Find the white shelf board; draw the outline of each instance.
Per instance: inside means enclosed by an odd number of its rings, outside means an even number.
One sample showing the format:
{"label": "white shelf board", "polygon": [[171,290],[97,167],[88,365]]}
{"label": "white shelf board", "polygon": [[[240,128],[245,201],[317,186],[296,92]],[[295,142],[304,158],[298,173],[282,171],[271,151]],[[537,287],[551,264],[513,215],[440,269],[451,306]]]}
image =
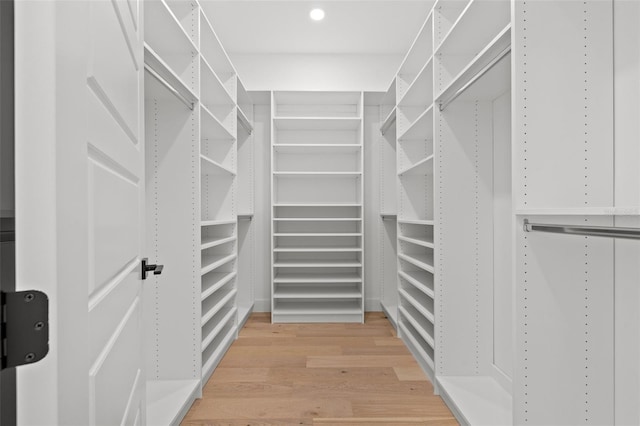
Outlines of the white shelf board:
{"label": "white shelf board", "polygon": [[449,54],[453,55],[470,54],[476,54],[484,48],[485,39],[477,36],[478,30],[483,30],[497,28],[502,28],[510,21],[510,11],[508,2],[496,1],[485,1],[471,0],[460,14],[440,43],[436,48],[436,54]]}
{"label": "white shelf board", "polygon": [[433,99],[433,57],[430,57],[428,61],[423,66],[398,103],[398,107],[409,106],[426,106],[431,104]]}
{"label": "white shelf board", "polygon": [[236,139],[234,135],[219,121],[207,107],[201,104],[201,138],[205,140],[210,139],[216,140],[218,139],[232,141]]}
{"label": "white shelf board", "polygon": [[201,221],[201,227],[212,226],[229,225],[237,223],[237,219],[228,219],[226,220],[209,220]]}
{"label": "white shelf board", "polygon": [[294,315],[328,315],[361,314],[362,310],[361,305],[359,301],[344,301],[332,300],[327,302],[313,301],[297,301],[291,300],[286,302],[280,301],[276,302],[274,308],[274,314],[283,315],[287,314]]}
{"label": "white shelf board", "polygon": [[350,267],[357,268],[362,266],[362,262],[357,260],[278,260],[274,261],[274,268],[329,268]]}
{"label": "white shelf board", "polygon": [[212,53],[212,50],[206,49],[207,39],[213,43],[211,47],[216,50],[215,55],[217,57],[215,62],[213,56],[208,56],[207,60],[217,73],[222,72],[226,74],[237,74],[235,69],[216,33],[208,17],[202,8],[201,11],[201,23],[200,27],[201,37],[200,41],[201,53],[206,56]]}
{"label": "white shelf board", "polygon": [[254,303],[244,304],[236,302],[238,306],[237,307],[237,325],[238,323],[237,329],[239,330],[243,328],[246,322],[253,311],[254,307]]}
{"label": "white shelf board", "polygon": [[428,367],[431,371],[426,372],[428,375],[432,375],[434,368],[434,364],[433,360],[424,350],[416,338],[402,322],[402,321],[397,322],[401,331],[401,335],[408,340],[409,345],[409,349],[413,352],[415,357],[419,358],[418,363],[423,364],[419,361],[423,361]]}
{"label": "white shelf board", "polygon": [[399,253],[398,256],[399,258],[408,262],[426,271],[434,273],[434,269],[433,262],[434,264],[433,254],[422,255],[416,254]]}
{"label": "white shelf board", "polygon": [[237,293],[237,289],[233,288],[217,303],[206,312],[203,312],[201,320],[201,326],[203,326],[209,321],[226,305],[235,297]]}
{"label": "white shelf board", "polygon": [[516,215],[523,216],[636,216],[640,215],[640,207],[631,206],[621,207],[597,207],[575,208],[519,208],[515,210]]}
{"label": "white shelf board", "polygon": [[438,376],[437,380],[442,398],[447,404],[460,423],[474,425],[512,425],[513,421],[512,410],[512,397],[493,378],[486,376]]}
{"label": "white shelf board", "polygon": [[403,306],[399,306],[399,314],[403,316],[414,328],[418,333],[423,340],[433,349],[435,349],[435,344],[434,337],[429,334],[420,324],[418,320],[411,315]]}
{"label": "white shelf board", "polygon": [[204,237],[201,242],[201,250],[203,250],[220,245],[236,240],[236,236],[232,236],[228,237]]}
{"label": "white shelf board", "polygon": [[362,298],[362,292],[358,290],[353,286],[341,288],[333,286],[329,287],[323,284],[319,285],[305,284],[300,285],[288,286],[286,288],[278,287],[274,292],[274,299],[312,299],[316,298],[337,299],[358,298]]}
{"label": "white shelf board", "polygon": [[275,221],[286,222],[357,222],[362,221],[362,218],[351,217],[349,218],[330,218],[314,217],[310,218],[304,217],[286,218],[280,217],[272,219]]}
{"label": "white shelf board", "polygon": [[286,154],[307,154],[312,155],[317,153],[330,154],[340,154],[358,152],[362,149],[362,145],[358,144],[274,144],[272,146],[275,152]]}
{"label": "white shelf board", "polygon": [[200,387],[200,380],[194,379],[190,380],[150,380],[146,382],[147,425],[169,425],[178,424],[186,414],[195,400]]}
{"label": "white shelf board", "polygon": [[430,248],[434,248],[434,242],[429,240],[424,237],[419,238],[415,237],[398,236],[398,239],[412,244]]}
{"label": "white shelf board", "polygon": [[228,313],[224,315],[217,325],[207,335],[203,337],[201,348],[202,351],[204,351],[218,335],[225,326],[231,321],[235,319],[238,311],[236,307],[233,307]]}
{"label": "white shelf board", "polygon": [[[436,97],[435,103],[438,104],[445,102],[461,90],[466,85],[497,56],[506,49],[510,48],[511,42],[511,26],[509,23],[485,48],[473,58],[467,66],[463,68],[441,92]],[[469,89],[465,90],[464,95],[466,98],[483,99],[492,99],[510,87],[510,61],[506,60],[508,57],[500,61],[480,79],[484,79],[483,84],[478,84],[479,80],[474,83]],[[468,92],[472,87],[474,91]]]}
{"label": "white shelf board", "polygon": [[345,273],[313,274],[298,273],[294,274],[284,274],[280,273],[275,275],[274,279],[274,283],[362,283],[362,278],[356,273]]}
{"label": "white shelf board", "polygon": [[218,163],[213,160],[202,154],[200,155],[201,165],[201,173],[205,175],[217,175],[236,176],[236,172]]}
{"label": "white shelf board", "polygon": [[407,128],[402,134],[398,135],[398,141],[401,142],[408,140],[431,140],[433,137],[433,104],[430,104]]}
{"label": "white shelf board", "polygon": [[273,174],[274,177],[293,178],[318,178],[322,177],[331,178],[359,178],[362,176],[362,172],[337,172],[327,171],[323,172],[317,171],[274,171]]}
{"label": "white shelf board", "polygon": [[[233,272],[228,272],[210,273],[207,278],[211,278],[211,280],[215,282],[201,294],[201,300],[204,300],[210,296],[221,288],[237,276],[237,272]],[[210,276],[213,275],[213,277]]]}
{"label": "white shelf board", "polygon": [[403,224],[425,225],[429,226],[433,226],[434,224],[434,220],[430,220],[410,219],[402,219],[398,218],[398,223]]}
{"label": "white shelf board", "polygon": [[398,173],[398,176],[411,175],[427,175],[433,173],[434,161],[434,155],[431,155],[419,161],[413,165],[406,168]]}
{"label": "white shelf board", "polygon": [[201,275],[203,275],[227,263],[236,259],[236,254],[209,254],[203,256],[202,262]]}
{"label": "white shelf board", "polygon": [[202,382],[204,386],[210,377],[216,367],[222,359],[224,355],[235,339],[237,331],[237,327],[233,327],[232,326],[214,352],[213,352],[208,360],[202,360],[205,362],[203,366],[202,373]]}
{"label": "white shelf board", "polygon": [[332,247],[320,246],[316,247],[312,246],[307,246],[303,247],[275,247],[273,252],[288,253],[318,252],[361,252],[363,248],[355,247]]}
{"label": "white shelf board", "polygon": [[299,207],[314,208],[318,208],[347,207],[362,207],[362,203],[309,203],[305,204],[297,203],[275,203],[272,207]]}
{"label": "white shelf board", "polygon": [[394,106],[391,110],[387,116],[383,121],[380,127],[380,132],[384,135],[392,125],[396,122],[397,112],[397,107]]}
{"label": "white shelf board", "polygon": [[362,118],[340,117],[274,117],[273,121],[275,128],[282,130],[356,130],[362,125]]}
{"label": "white shelf board", "polygon": [[274,237],[360,237],[364,234],[360,233],[345,232],[337,233],[332,233],[328,232],[324,233],[303,233],[300,232],[296,233],[274,233]]}
{"label": "white shelf board", "polygon": [[383,311],[394,328],[397,332],[398,327],[397,322],[398,308],[397,304],[391,304],[381,301],[380,303],[383,310]]}
{"label": "white shelf board", "polygon": [[144,9],[144,40],[156,49],[161,46],[164,51],[176,54],[190,55],[190,52],[197,52],[197,48],[171,9],[164,0],[151,1]]}
{"label": "white shelf board", "polygon": [[435,320],[433,312],[430,312],[426,307],[421,305],[413,296],[410,292],[404,289],[400,288],[398,291],[401,297],[405,299],[408,302],[421,314],[429,321],[433,324],[435,324]]}
{"label": "white shelf board", "polygon": [[235,105],[235,101],[222,82],[219,77],[211,66],[207,61],[204,56],[200,55],[201,63],[201,102],[206,105],[218,105],[233,106]]}
{"label": "white shelf board", "polygon": [[[145,96],[154,95],[159,98],[165,98],[160,90],[162,90],[182,98],[193,108],[193,105],[198,102],[198,98],[182,80],[171,68],[150,46],[144,43],[144,58],[145,66],[162,79],[164,83],[160,83],[153,85],[146,84],[146,88],[152,93],[145,93]],[[145,80],[151,78],[157,81],[154,75],[145,76]],[[158,90],[155,90],[156,86]]]}
{"label": "white shelf board", "polygon": [[434,279],[433,274],[425,271],[407,271],[399,270],[398,274],[417,289],[433,299],[435,298],[435,292],[425,283],[429,283],[433,288],[434,284]]}

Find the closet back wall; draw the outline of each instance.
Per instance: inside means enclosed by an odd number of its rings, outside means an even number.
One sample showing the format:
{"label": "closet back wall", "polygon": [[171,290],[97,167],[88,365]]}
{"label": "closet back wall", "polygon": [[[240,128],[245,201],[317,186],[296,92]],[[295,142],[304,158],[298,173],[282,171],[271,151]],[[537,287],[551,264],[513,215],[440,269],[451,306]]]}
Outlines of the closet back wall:
{"label": "closet back wall", "polygon": [[357,54],[247,54],[230,53],[231,59],[247,87],[252,90],[301,91],[309,90],[318,91],[384,91],[395,72],[404,55],[386,54],[367,55]]}

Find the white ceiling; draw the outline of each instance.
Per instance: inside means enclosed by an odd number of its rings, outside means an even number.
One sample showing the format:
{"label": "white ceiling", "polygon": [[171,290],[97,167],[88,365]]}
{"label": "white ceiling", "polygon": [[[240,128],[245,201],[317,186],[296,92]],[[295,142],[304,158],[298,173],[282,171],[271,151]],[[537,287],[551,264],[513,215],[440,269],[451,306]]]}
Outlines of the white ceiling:
{"label": "white ceiling", "polygon": [[[433,0],[223,0],[201,0],[202,4],[227,52],[231,54],[249,54],[288,53],[317,54],[402,54],[407,52],[433,4]],[[326,13],[325,20],[318,22],[312,21],[309,17],[310,9],[320,6]]]}

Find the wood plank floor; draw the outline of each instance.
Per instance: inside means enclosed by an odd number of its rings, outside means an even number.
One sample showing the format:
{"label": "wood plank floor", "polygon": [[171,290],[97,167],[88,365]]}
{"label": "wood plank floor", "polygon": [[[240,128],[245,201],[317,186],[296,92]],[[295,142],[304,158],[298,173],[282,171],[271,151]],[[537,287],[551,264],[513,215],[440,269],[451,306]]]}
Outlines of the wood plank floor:
{"label": "wood plank floor", "polygon": [[234,426],[281,425],[376,425],[411,426],[420,425],[458,425],[453,416],[439,396],[433,395],[433,387],[402,342],[395,337],[395,331],[382,312],[366,314],[365,324],[271,324],[269,313],[256,313],[252,315],[204,388],[202,400],[196,400],[181,425],[223,425]]}

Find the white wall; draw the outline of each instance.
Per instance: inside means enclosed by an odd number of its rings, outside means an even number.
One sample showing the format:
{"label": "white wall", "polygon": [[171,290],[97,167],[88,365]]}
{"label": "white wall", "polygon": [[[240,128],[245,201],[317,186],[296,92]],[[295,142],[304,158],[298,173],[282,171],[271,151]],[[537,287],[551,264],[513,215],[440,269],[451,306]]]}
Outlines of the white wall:
{"label": "white wall", "polygon": [[397,70],[402,59],[402,55],[370,55],[336,54],[230,54],[230,58],[237,70],[247,90],[259,91],[270,90],[322,90],[351,91],[386,91]]}

